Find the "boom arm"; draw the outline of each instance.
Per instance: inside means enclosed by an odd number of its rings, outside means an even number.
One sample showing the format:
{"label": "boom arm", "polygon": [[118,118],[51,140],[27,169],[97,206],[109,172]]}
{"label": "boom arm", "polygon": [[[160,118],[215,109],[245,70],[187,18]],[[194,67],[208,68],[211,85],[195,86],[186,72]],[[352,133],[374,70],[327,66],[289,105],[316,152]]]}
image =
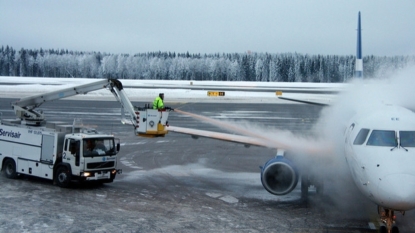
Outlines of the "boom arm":
{"label": "boom arm", "polygon": [[[139,136],[150,137],[164,136],[167,132],[165,127],[168,123],[169,110],[164,109],[162,110],[153,109],[146,107],[144,108],[134,107],[131,103],[127,95],[124,90],[121,81],[112,78],[106,86],[111,92],[121,105],[122,119],[122,124],[132,124],[135,130],[135,134]],[[130,117],[130,123],[125,117],[125,112],[127,112]]]}
{"label": "boom arm", "polygon": [[[27,125],[41,126],[45,121],[43,113],[35,110],[37,107],[46,102],[60,99],[80,94],[86,94],[89,92],[105,88],[111,91],[117,101],[121,104],[122,116],[122,123],[134,125],[136,135],[151,137],[158,136],[164,136],[167,132],[166,128],[169,112],[164,110],[158,110],[134,107],[126,94],[120,81],[116,79],[106,79],[95,82],[81,85],[60,90],[24,98],[11,104],[17,117],[25,121]],[[130,119],[129,121],[124,118],[126,111]]]}
{"label": "boom arm", "polygon": [[[130,101],[123,88],[122,84],[119,80],[113,79],[109,79],[108,83],[105,87],[110,90],[116,99],[121,105],[122,117],[122,123],[127,124],[131,124],[135,126],[136,128],[138,120],[134,107]],[[130,122],[129,122],[124,118],[125,114],[125,110],[130,116]]]}
{"label": "boom arm", "polygon": [[26,124],[33,125],[41,125],[45,121],[43,113],[35,110],[39,106],[46,102],[60,99],[80,94],[85,94],[91,91],[94,91],[103,88],[108,84],[109,80],[103,80],[91,83],[78,86],[55,91],[44,94],[37,95],[23,98],[11,104],[15,112],[16,116],[21,119],[26,121]]}

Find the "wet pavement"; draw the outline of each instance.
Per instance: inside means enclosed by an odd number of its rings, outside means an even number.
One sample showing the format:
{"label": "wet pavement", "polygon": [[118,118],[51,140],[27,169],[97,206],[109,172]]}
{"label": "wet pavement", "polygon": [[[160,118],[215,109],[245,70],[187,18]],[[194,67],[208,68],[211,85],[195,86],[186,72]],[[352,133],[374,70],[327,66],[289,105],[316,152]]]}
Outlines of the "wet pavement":
{"label": "wet pavement", "polygon": [[[74,118],[82,118],[85,125],[97,126],[100,131],[112,133],[122,141],[119,163],[123,173],[118,175],[113,183],[102,185],[81,184],[73,183],[70,188],[62,189],[45,180],[23,176],[13,181],[0,175],[0,232],[377,232],[370,229],[370,224],[376,225],[377,207],[360,195],[350,180],[344,177],[332,176],[327,177],[324,193],[319,196],[311,187],[309,199],[302,201],[299,186],[287,196],[273,196],[263,188],[260,180],[259,167],[276,154],[274,150],[254,146],[247,148],[240,144],[201,138],[197,140],[185,135],[170,133],[162,138],[142,138],[134,136],[132,126],[120,125],[119,104],[113,101],[79,101],[61,100],[41,105],[48,120],[72,122]],[[256,104],[170,103],[171,107],[219,119],[236,120],[289,130],[297,134],[307,134],[320,113],[320,107],[297,104]],[[225,131],[216,127],[173,112],[169,120],[170,125],[207,130]],[[401,232],[413,232],[415,228],[413,221],[414,211],[397,215]],[[0,108],[3,118],[14,117],[9,103],[12,99],[0,99]],[[140,106],[144,103],[133,103]]]}

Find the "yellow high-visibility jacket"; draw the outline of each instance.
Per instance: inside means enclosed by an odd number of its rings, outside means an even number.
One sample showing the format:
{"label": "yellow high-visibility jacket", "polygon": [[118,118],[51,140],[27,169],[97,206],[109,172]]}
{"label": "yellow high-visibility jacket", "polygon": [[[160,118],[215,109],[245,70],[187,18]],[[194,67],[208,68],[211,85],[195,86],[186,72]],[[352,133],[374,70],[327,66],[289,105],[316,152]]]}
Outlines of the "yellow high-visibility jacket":
{"label": "yellow high-visibility jacket", "polygon": [[153,103],[153,109],[162,109],[164,108],[164,104],[162,99],[158,96],[158,98],[157,96]]}

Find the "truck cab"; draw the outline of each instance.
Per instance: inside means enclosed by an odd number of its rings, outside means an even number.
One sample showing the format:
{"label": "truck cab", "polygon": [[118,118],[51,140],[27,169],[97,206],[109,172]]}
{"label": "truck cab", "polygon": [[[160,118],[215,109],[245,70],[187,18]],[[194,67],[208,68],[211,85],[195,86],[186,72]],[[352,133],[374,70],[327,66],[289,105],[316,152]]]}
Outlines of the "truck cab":
{"label": "truck cab", "polygon": [[65,136],[61,156],[56,158],[58,160],[55,164],[55,183],[59,186],[64,187],[68,185],[71,180],[88,181],[96,181],[102,183],[112,182],[117,174],[121,172],[121,170],[117,169],[117,154],[120,149],[120,145],[119,140],[110,135],[78,133],[79,134],[70,134]]}

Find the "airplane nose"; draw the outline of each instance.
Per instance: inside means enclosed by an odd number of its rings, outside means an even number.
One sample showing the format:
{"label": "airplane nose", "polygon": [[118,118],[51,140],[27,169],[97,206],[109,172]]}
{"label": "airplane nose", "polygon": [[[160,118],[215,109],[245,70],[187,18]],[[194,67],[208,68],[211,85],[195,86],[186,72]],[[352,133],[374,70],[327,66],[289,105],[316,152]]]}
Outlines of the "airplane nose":
{"label": "airplane nose", "polygon": [[405,174],[392,174],[384,177],[380,179],[378,186],[378,193],[379,199],[384,207],[390,208],[396,210],[409,210],[415,207],[415,175]]}

